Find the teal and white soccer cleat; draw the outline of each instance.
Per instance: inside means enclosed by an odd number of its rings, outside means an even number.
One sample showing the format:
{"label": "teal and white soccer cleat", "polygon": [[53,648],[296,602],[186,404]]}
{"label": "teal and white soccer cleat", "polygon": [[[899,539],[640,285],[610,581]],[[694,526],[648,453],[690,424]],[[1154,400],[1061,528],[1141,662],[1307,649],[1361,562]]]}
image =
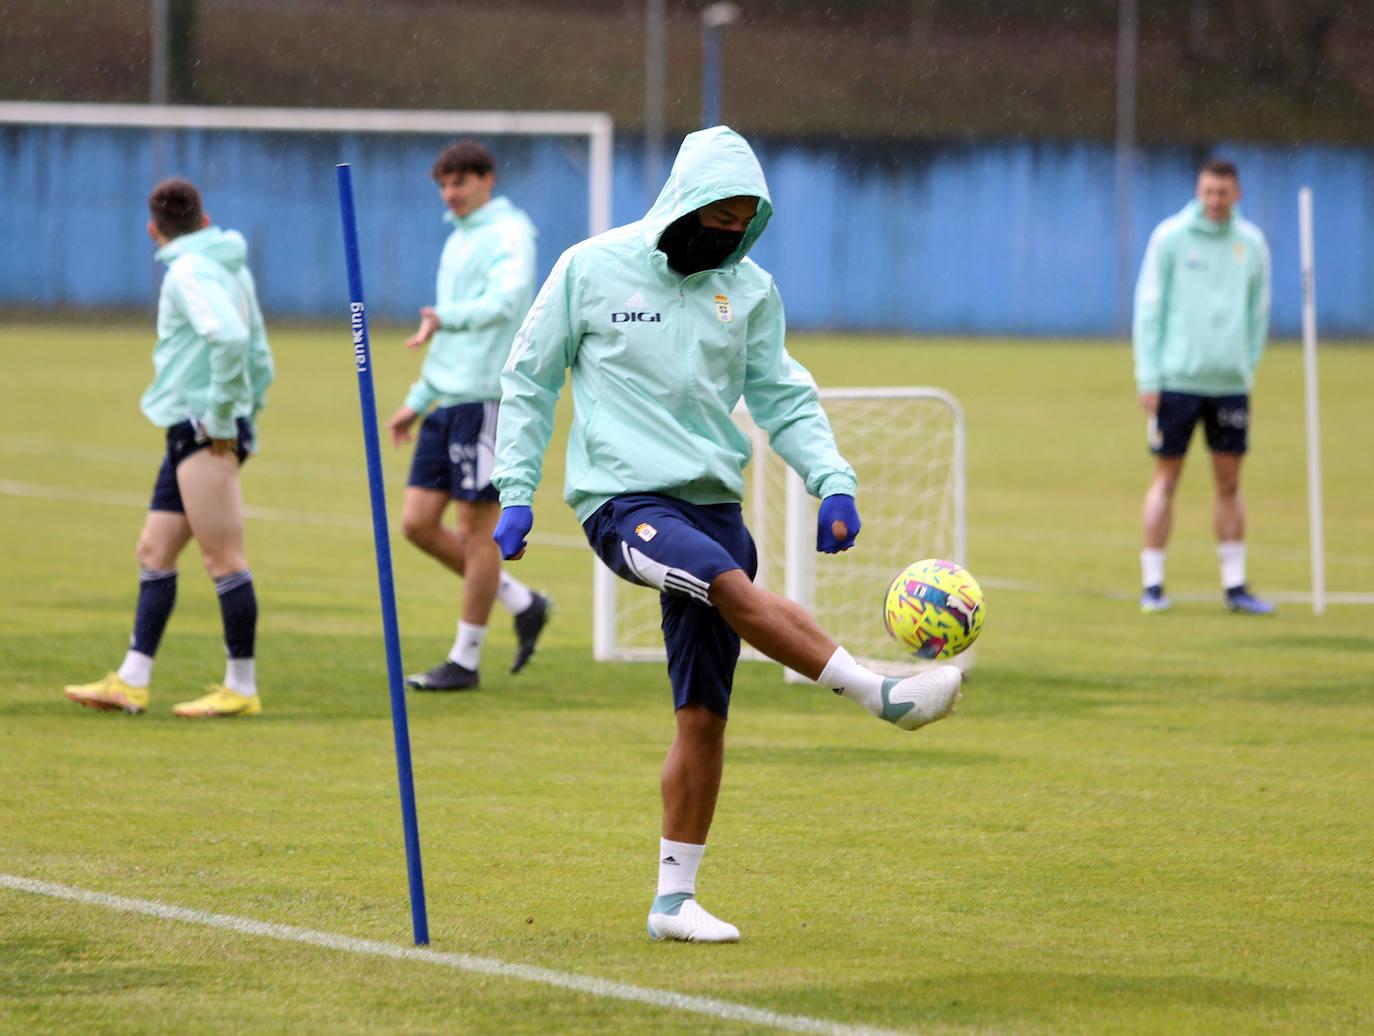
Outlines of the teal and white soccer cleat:
{"label": "teal and white soccer cleat", "polygon": [[655,940],[670,940],[703,943],[732,943],[741,940],[738,928],[713,916],[698,904],[694,897],[685,892],[657,897],[651,907],[647,922],[648,935]]}
{"label": "teal and white soccer cleat", "polygon": [[941,665],[927,671],[904,679],[885,678],[881,691],[882,707],[878,717],[905,730],[912,731],[948,716],[961,696],[960,690],[963,674],[956,666]]}

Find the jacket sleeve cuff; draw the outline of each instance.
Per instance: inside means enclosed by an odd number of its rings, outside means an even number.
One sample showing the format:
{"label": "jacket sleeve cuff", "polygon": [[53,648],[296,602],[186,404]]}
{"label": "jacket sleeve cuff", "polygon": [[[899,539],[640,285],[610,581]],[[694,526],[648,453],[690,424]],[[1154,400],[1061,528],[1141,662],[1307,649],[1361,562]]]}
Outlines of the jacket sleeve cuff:
{"label": "jacket sleeve cuff", "polygon": [[534,488],[522,484],[520,485],[508,485],[500,488],[500,502],[502,507],[521,506],[533,506]]}
{"label": "jacket sleeve cuff", "polygon": [[214,439],[237,439],[237,426],[230,406],[225,412],[218,409],[208,411],[202,423],[207,433]]}
{"label": "jacket sleeve cuff", "polygon": [[856,494],[857,484],[855,479],[846,474],[838,473],[827,476],[818,487],[817,497],[821,499],[834,495],[847,495],[852,497]]}
{"label": "jacket sleeve cuff", "polygon": [[422,379],[413,384],[402,404],[420,414],[424,414],[436,396],[426,382]]}
{"label": "jacket sleeve cuff", "polygon": [[462,304],[447,304],[434,306],[441,328],[445,330],[463,330],[468,318],[467,307]]}

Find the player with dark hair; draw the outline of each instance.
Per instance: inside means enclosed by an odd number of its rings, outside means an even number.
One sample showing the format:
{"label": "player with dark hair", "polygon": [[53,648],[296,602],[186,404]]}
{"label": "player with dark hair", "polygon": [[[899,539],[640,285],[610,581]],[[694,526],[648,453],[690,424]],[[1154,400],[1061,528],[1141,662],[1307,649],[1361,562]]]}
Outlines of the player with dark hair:
{"label": "player with dark hair", "polygon": [[1251,411],[1249,394],[1268,331],[1270,300],[1270,254],[1262,231],[1239,215],[1239,172],[1230,161],[1214,159],[1201,166],[1194,201],[1155,228],[1144,256],[1136,290],[1133,338],[1136,379],[1140,403],[1148,416],[1148,441],[1156,463],[1143,506],[1142,612],[1160,612],[1171,606],[1164,590],[1165,553],[1172,524],[1172,503],[1195,426],[1201,420],[1211,455],[1215,487],[1214,524],[1225,606],[1235,613],[1262,615],[1274,612],[1274,605],[1249,592],[1246,575],[1245,512],[1240,489],[1241,464],[1247,450]]}
{"label": "player with dark hair", "polygon": [[254,448],[256,419],[273,378],[273,362],[241,234],[212,226],[195,187],[183,178],[161,181],[150,194],[148,232],[158,246],[156,258],[168,266],[159,296],[153,382],[141,399],[142,410],[151,422],[166,430],[166,451],[137,548],[141,584],[130,646],[120,667],[95,684],[66,687],[67,697],[90,708],[140,713],[148,709],[154,657],[176,601],[178,557],[194,537],[219,598],[227,654],[226,677],[200,698],[174,706],[174,715],[191,718],[250,716],[261,712],[255,669],[256,594],[245,554],[243,509],[239,469]]}
{"label": "player with dark hair", "polygon": [[[533,295],[535,271],[535,229],[525,214],[503,197],[493,197],[496,165],[487,149],[474,141],[459,141],[441,150],[431,170],[453,229],[442,251],[437,278],[435,305],[421,308],[419,330],[404,343],[411,350],[429,346],[419,379],[387,423],[395,445],[410,441],[414,424],[423,417],[404,500],[403,527],[406,538],[463,578],[463,607],[454,643],[446,659],[430,670],[407,678],[410,688],[432,691],[470,690],[478,687],[481,650],[492,605],[497,599],[513,614],[518,646],[511,672],[518,672],[530,658],[550,612],[550,601],[502,571],[500,554],[491,538],[500,510],[491,480],[502,367]],[[450,501],[456,502],[457,529],[446,527],[442,519]]]}
{"label": "player with dark hair", "polygon": [[858,703],[875,716],[909,731],[948,715],[960,694],[961,672],[949,665],[903,680],[886,678],[860,664],[822,630],[801,606],[753,584],[758,558],[739,506],[751,445],[731,416],[741,397],[780,455],[821,501],[816,549],[831,553],[851,548],[859,531],[855,473],[839,453],[812,377],[786,351],[782,302],[771,276],[746,257],[773,215],[763,171],[745,139],[723,126],[688,135],[658,199],[644,219],[597,236],[563,253],[521,327],[504,374],[495,482],[504,508],[495,536],[506,559],[523,555],[557,398],[570,369],[575,412],[567,454],[565,494],[598,557],[626,581],[659,590],[677,728],[662,774],[663,817],[658,889],[647,919],[652,938],[707,942],[736,941],[739,929],[711,915],[695,901],[695,881],[721,784],[726,720],[741,638],[775,660]]}

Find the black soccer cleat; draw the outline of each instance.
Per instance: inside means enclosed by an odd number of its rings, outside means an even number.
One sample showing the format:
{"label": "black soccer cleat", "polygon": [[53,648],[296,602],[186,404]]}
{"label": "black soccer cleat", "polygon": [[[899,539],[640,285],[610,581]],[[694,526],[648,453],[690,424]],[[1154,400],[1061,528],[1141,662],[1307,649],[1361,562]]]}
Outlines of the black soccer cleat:
{"label": "black soccer cleat", "polygon": [[447,659],[439,665],[424,673],[407,676],[406,685],[411,689],[423,691],[460,691],[477,689],[479,685],[479,674],[477,670],[469,669],[451,660]]}
{"label": "black soccer cleat", "polygon": [[511,672],[518,673],[532,657],[539,637],[553,611],[551,599],[535,591],[531,605],[514,617],[514,627],[517,638],[517,646]]}

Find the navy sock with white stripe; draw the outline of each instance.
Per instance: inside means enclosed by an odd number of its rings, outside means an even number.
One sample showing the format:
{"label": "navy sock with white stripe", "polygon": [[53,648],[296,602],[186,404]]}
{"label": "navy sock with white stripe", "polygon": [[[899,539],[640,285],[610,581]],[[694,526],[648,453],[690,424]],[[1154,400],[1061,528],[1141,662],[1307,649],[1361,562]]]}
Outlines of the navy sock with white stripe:
{"label": "navy sock with white stripe", "polygon": [[177,570],[154,570],[140,569],[139,593],[131,645],[132,649],[151,658],[155,655],[175,604],[177,585]]}
{"label": "navy sock with white stripe", "polygon": [[128,652],[118,671],[119,678],[131,687],[147,687],[150,683],[153,660],[175,604],[177,583],[177,570],[155,570],[143,568],[140,572],[140,587],[133,631]]}
{"label": "navy sock with white stripe", "polygon": [[220,604],[227,653],[230,658],[250,658],[254,656],[256,622],[258,611],[251,570],[246,569],[219,577],[214,580]]}
{"label": "navy sock with white stripe", "polygon": [[219,577],[214,580],[220,603],[227,657],[225,685],[240,694],[251,695],[256,693],[254,656],[256,623],[258,611],[251,570],[246,569]]}

